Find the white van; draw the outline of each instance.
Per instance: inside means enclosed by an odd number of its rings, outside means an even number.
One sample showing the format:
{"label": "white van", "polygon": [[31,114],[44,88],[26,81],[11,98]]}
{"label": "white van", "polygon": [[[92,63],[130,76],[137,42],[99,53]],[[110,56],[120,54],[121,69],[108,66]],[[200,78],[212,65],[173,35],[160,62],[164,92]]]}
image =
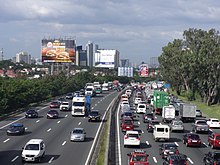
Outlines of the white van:
{"label": "white van", "polygon": [[41,160],[45,155],[45,144],[43,140],[41,139],[32,139],[28,141],[24,147],[22,151],[22,159],[23,163],[25,161],[30,161],[34,162],[35,161],[40,162]]}
{"label": "white van", "polygon": [[146,112],[147,107],[146,104],[139,103],[137,106],[137,110],[136,111],[137,113],[141,113],[145,114]]}
{"label": "white van", "polygon": [[168,125],[164,125],[160,124],[162,125],[155,125],[154,128],[153,132],[154,140],[157,141],[161,140],[161,139],[165,141],[168,141],[170,138],[170,127]]}

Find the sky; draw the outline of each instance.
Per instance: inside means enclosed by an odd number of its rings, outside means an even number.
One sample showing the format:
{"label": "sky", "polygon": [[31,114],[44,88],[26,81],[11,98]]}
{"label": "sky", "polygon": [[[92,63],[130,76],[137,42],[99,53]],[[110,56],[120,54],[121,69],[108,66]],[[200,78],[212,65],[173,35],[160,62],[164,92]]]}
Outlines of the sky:
{"label": "sky", "polygon": [[76,44],[85,46],[89,41],[99,45],[99,48],[106,49],[117,49],[120,53],[120,59],[128,59],[133,63],[139,63],[143,62],[150,63],[151,58],[160,56],[162,52],[162,48],[175,39],[182,39],[183,31],[192,28],[207,30],[213,28],[220,31],[220,1],[216,0],[10,0],[0,0],[0,49],[3,49],[4,59],[9,59],[17,55],[15,54],[22,51],[27,52],[36,58],[41,58],[41,40],[44,38],[58,38],[71,37],[76,39]]}

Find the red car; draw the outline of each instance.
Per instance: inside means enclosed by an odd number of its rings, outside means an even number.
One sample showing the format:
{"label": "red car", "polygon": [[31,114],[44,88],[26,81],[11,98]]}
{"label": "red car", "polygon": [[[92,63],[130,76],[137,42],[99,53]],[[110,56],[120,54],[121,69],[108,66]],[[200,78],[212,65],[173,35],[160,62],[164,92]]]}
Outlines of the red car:
{"label": "red car", "polygon": [[144,165],[149,165],[148,158],[149,155],[148,154],[147,155],[145,151],[141,150],[136,150],[134,151],[129,154],[127,154],[128,156],[128,165],[139,165],[137,164]]}
{"label": "red car", "polygon": [[129,117],[124,117],[122,118],[121,127],[122,131],[134,130],[134,125],[133,120]]}
{"label": "red car", "polygon": [[183,135],[183,140],[182,140],[184,145],[185,143],[187,147],[190,146],[196,146],[200,147],[202,143],[200,138],[198,134],[194,133],[187,133]]}
{"label": "red car", "polygon": [[209,130],[208,141],[208,145],[212,147],[210,148],[219,148],[220,146],[220,134],[219,133],[215,133]]}
{"label": "red car", "polygon": [[52,101],[50,104],[50,108],[60,108],[61,103],[58,101]]}

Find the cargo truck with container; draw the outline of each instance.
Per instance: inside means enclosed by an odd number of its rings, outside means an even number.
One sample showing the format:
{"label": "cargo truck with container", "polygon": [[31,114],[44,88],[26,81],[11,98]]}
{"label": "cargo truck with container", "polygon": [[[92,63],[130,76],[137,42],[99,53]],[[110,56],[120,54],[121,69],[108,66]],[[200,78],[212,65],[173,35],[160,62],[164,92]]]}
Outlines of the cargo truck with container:
{"label": "cargo truck with container", "polygon": [[90,110],[91,100],[89,95],[84,97],[78,96],[80,97],[74,97],[72,101],[72,110],[71,112],[72,116],[86,116],[89,112]]}
{"label": "cargo truck with container", "polygon": [[153,96],[153,105],[155,113],[156,114],[160,115],[162,114],[162,110],[163,106],[168,106],[170,103],[170,101],[168,93],[167,93],[163,91],[154,91]]}
{"label": "cargo truck with container", "polygon": [[171,105],[167,106],[163,106],[162,111],[162,121],[165,122],[170,122],[175,119],[175,107]]}
{"label": "cargo truck with container", "polygon": [[197,106],[193,104],[187,103],[181,103],[179,109],[179,116],[180,118],[183,122],[190,121],[194,122],[196,118],[196,112]]}

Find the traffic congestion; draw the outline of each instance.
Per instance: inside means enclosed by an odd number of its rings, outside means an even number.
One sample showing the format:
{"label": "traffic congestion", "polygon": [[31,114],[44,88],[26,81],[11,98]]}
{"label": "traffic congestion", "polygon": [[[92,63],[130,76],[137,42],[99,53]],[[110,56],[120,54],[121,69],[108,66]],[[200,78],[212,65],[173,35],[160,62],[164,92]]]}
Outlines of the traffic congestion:
{"label": "traffic congestion", "polygon": [[[214,118],[208,118],[203,115],[201,111],[197,109],[196,105],[184,102],[173,95],[169,94],[163,89],[154,89],[148,86],[141,86],[136,84],[132,86],[121,95],[121,100],[117,110],[118,158],[118,164],[126,164],[131,165],[138,164],[151,165],[149,164],[172,165],[191,165],[189,164],[199,165],[203,164],[210,165],[215,165],[220,164],[220,152],[218,149],[220,146],[220,141],[217,139],[220,138],[219,124],[219,120]],[[139,110],[141,106],[143,109]]]}

